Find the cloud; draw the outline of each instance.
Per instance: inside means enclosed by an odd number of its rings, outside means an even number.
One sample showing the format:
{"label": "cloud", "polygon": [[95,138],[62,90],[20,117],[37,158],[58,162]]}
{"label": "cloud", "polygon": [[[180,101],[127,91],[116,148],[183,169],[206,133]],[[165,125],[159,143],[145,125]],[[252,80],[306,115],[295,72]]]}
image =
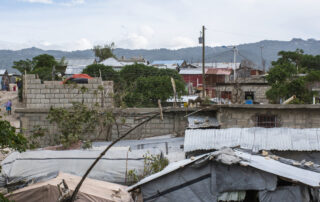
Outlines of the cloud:
{"label": "cloud", "polygon": [[45,50],[62,50],[66,51],[83,50],[92,49],[94,44],[88,39],[86,38],[80,38],[80,39],[72,41],[64,42],[54,42],[38,40],[29,41],[24,43],[11,42],[5,41],[0,41],[0,50],[3,49],[18,50],[26,48],[35,47]]}
{"label": "cloud", "polygon": [[23,1],[31,3],[40,3],[47,4],[51,4],[54,2],[51,0],[23,0]]}
{"label": "cloud", "polygon": [[168,46],[171,48],[177,49],[185,47],[192,47],[197,45],[196,40],[193,40],[190,38],[182,36],[179,36],[174,38],[169,42]]}
{"label": "cloud", "polygon": [[118,42],[119,46],[125,48],[136,49],[147,48],[148,44],[149,44],[149,40],[144,36],[140,35],[136,33],[130,33],[123,39]]}
{"label": "cloud", "polygon": [[85,0],[71,0],[69,1],[68,1],[60,3],[60,5],[69,6],[71,6],[83,4],[85,3]]}
{"label": "cloud", "polygon": [[22,0],[22,1],[31,3],[35,3],[50,4],[55,4],[65,6],[71,6],[83,4],[85,3],[85,0]]}

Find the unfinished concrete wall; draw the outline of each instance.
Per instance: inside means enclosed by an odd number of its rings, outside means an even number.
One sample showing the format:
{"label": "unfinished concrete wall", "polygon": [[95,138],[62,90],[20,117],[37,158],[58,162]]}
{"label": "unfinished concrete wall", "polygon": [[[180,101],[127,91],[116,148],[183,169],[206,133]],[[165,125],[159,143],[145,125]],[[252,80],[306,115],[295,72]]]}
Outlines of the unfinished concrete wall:
{"label": "unfinished concrete wall", "polygon": [[276,121],[277,127],[302,128],[320,128],[320,106],[314,105],[225,105],[220,107],[218,114],[218,120],[221,124],[221,128],[227,128],[238,127],[242,128],[249,127],[257,127],[257,116],[276,116]]}
{"label": "unfinished concrete wall", "polygon": [[[240,87],[241,91],[242,91],[240,100],[243,104],[245,101],[245,92],[253,92],[254,94],[254,101],[257,102],[265,104],[267,104],[269,103],[267,98],[266,97],[266,91],[270,89],[270,86],[266,85],[262,85],[246,84],[241,84]],[[233,95],[234,91],[234,87],[231,85],[222,85],[215,87],[215,90],[219,92],[228,91],[232,93]]]}
{"label": "unfinished concrete wall", "polygon": [[26,108],[40,109],[54,107],[71,107],[73,102],[82,102],[88,106],[92,106],[99,103],[99,106],[109,107],[113,107],[113,81],[103,81],[99,78],[88,79],[88,84],[62,84],[61,81],[45,81],[42,84],[40,79],[36,79],[35,75],[25,75],[23,79],[24,85],[23,84],[24,91],[23,95],[24,103]]}
{"label": "unfinished concrete wall", "polygon": [[[186,112],[178,108],[177,111],[170,111],[164,114],[164,121],[159,117],[154,118],[149,122],[139,127],[130,134],[127,139],[137,139],[172,134],[176,136],[183,136],[187,123],[187,118],[184,117]],[[14,111],[20,115],[20,123],[23,133],[26,137],[30,137],[34,129],[40,127],[46,130],[46,134],[40,141],[41,146],[56,145],[59,141],[59,132],[58,128],[47,120],[49,109],[17,109]],[[95,131],[82,137],[84,140],[99,141],[105,141],[109,139],[113,140],[123,134],[131,128],[155,112],[160,111],[156,108],[149,108],[145,109],[136,109],[114,110],[115,115],[117,118],[117,124],[113,125],[110,131],[104,131],[100,135]]]}

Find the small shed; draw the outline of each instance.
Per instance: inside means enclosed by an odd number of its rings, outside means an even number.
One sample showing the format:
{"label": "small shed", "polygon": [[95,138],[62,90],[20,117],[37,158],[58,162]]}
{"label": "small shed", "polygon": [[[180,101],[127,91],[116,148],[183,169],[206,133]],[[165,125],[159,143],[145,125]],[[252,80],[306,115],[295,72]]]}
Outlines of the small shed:
{"label": "small shed", "polygon": [[272,202],[277,201],[286,202],[319,201],[319,189],[320,175],[319,170],[316,166],[294,166],[295,162],[288,159],[283,159],[276,156],[272,156],[249,153],[243,150],[237,149],[224,148],[220,150],[170,164],[163,170],[155,174],[145,178],[136,184],[128,188],[128,191],[141,190],[144,202],[157,201],[157,202],[172,201],[191,201],[195,202],[206,201],[233,201],[256,202]]}

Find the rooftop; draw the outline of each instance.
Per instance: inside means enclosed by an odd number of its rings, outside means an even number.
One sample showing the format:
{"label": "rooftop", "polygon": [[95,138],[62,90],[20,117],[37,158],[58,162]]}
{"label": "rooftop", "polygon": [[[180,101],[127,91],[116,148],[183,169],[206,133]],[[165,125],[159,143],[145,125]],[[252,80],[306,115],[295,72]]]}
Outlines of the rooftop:
{"label": "rooftop", "polygon": [[185,134],[184,151],[189,152],[199,150],[211,150],[213,149],[218,150],[225,146],[230,147],[238,147],[255,151],[264,150],[293,151],[320,151],[320,129],[316,128],[301,129],[287,128],[229,128],[227,129],[204,129],[186,130]]}

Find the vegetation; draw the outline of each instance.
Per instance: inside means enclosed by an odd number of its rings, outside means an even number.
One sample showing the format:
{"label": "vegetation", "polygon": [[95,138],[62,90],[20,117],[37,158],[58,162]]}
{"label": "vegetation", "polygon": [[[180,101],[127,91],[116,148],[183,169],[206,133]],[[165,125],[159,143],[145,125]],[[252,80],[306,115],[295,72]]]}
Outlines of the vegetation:
{"label": "vegetation", "polygon": [[[41,80],[52,80],[52,73],[53,67],[58,65],[59,64],[55,59],[53,56],[47,54],[43,54],[35,57],[31,60],[28,59],[26,60],[15,61],[13,67],[13,68],[19,70],[23,75],[26,71],[26,73],[31,74],[37,74]],[[63,61],[59,61],[62,62],[63,64]]]}
{"label": "vegetation", "polygon": [[162,170],[169,164],[169,160],[161,154],[159,155],[153,155],[149,153],[148,152],[145,156],[144,154],[144,168],[142,174],[139,175],[137,171],[138,170],[133,169],[128,171],[128,179],[127,183],[129,184],[133,184],[137,182],[146,177],[161,171]]}
{"label": "vegetation", "polygon": [[160,69],[153,67],[148,66],[141,64],[135,64],[126,66],[119,72],[114,71],[111,67],[108,67],[100,64],[98,65],[91,65],[84,69],[83,72],[88,74],[91,76],[96,76],[100,74],[100,71],[103,80],[114,80],[114,87],[115,95],[114,95],[116,106],[141,107],[146,107],[157,106],[157,99],[166,100],[173,95],[172,83],[171,85],[170,77],[174,78],[176,85],[176,89],[178,96],[185,94],[185,86],[183,80],[177,71],[168,69]]}
{"label": "vegetation", "polygon": [[114,43],[109,44],[111,45],[107,44],[103,46],[99,46],[101,45],[94,46],[93,51],[96,57],[100,59],[99,60],[98,62],[100,62],[106,59],[111,57],[115,57],[112,51],[113,51],[114,47]]}
{"label": "vegetation", "polygon": [[287,52],[283,51],[279,52],[279,60],[272,62],[273,67],[269,71],[267,77],[267,82],[271,85],[271,89],[266,92],[267,98],[273,103],[279,103],[281,99],[285,100],[289,98],[294,95],[296,95],[296,99],[292,103],[312,103],[312,92],[308,88],[308,84],[316,81],[320,81],[320,55],[315,56],[311,55],[304,54],[302,50],[298,49],[292,52],[290,51]]}
{"label": "vegetation", "polygon": [[[60,133],[60,142],[64,148],[69,148],[73,144],[80,140],[85,141],[85,135],[89,133],[96,132],[98,137],[99,136],[106,131],[107,134],[110,129],[111,125],[115,120],[111,112],[103,111],[99,111],[98,107],[89,108],[85,105],[81,103],[73,103],[73,105],[70,109],[62,108],[51,108],[48,115],[48,120],[52,123],[56,124]],[[86,149],[90,144],[89,142],[85,144]],[[106,140],[110,140],[110,136],[109,138],[108,135]]]}
{"label": "vegetation", "polygon": [[0,149],[2,150],[6,148],[10,148],[16,150],[20,152],[22,152],[26,150],[28,146],[28,142],[26,138],[20,133],[17,133],[15,127],[11,126],[9,122],[5,120],[0,120]]}

